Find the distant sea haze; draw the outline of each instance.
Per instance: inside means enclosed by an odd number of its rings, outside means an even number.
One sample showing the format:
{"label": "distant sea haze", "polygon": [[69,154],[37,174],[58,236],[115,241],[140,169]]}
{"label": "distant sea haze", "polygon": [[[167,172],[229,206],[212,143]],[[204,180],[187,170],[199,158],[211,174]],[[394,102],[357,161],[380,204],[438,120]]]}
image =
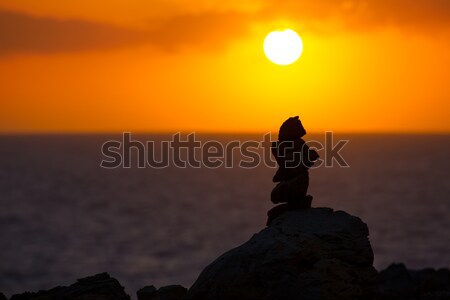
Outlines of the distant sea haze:
{"label": "distant sea haze", "polygon": [[[104,142],[101,147],[102,159],[99,166],[109,169],[121,168],[131,168],[134,162],[134,167],[141,168],[166,168],[170,166],[182,168],[217,168],[221,167],[230,168],[236,167],[247,168],[255,168],[262,164],[270,169],[278,167],[277,162],[272,152],[276,151],[279,157],[285,156],[286,152],[294,149],[295,141],[282,141],[283,148],[273,148],[274,140],[270,132],[258,137],[254,136],[226,136],[198,135],[194,132],[183,135],[178,132],[164,140],[154,138],[145,140],[137,139],[129,132],[124,132],[120,139],[111,139]],[[296,155],[300,159],[286,160],[284,167],[293,168],[303,165],[308,168],[331,167],[335,164],[339,167],[350,167],[340,153],[348,143],[348,139],[333,140],[334,132],[325,132],[323,141],[311,140],[306,142],[302,140]],[[312,166],[307,162],[311,161],[309,147],[322,152],[322,156],[313,158],[315,162]]]}
{"label": "distant sea haze", "polygon": [[[148,285],[182,284],[190,287],[205,266],[222,253],[244,242],[265,225],[267,212],[271,207],[270,192],[274,185],[272,177],[276,170],[262,164],[255,168],[177,168],[173,166],[161,169],[135,167],[108,169],[100,168],[102,143],[112,139],[122,139],[119,135],[11,135],[0,137],[0,290],[8,296],[27,290],[33,291],[71,283],[77,278],[105,271],[117,278],[125,285],[127,293],[133,295],[138,288]],[[404,262],[409,268],[450,267],[450,241],[448,233],[450,226],[450,135],[359,135],[335,136],[350,141],[341,152],[350,167],[318,168],[310,171],[310,194],[314,196],[313,206],[319,207],[326,206],[358,216],[369,225],[370,238],[375,255],[375,266],[380,269],[393,262]],[[203,139],[213,138],[223,143],[233,139],[244,140],[248,139],[261,140],[262,136],[226,135],[207,135]],[[160,141],[171,137],[160,135],[132,135],[135,139]],[[324,140],[324,135],[307,135],[305,139]]]}

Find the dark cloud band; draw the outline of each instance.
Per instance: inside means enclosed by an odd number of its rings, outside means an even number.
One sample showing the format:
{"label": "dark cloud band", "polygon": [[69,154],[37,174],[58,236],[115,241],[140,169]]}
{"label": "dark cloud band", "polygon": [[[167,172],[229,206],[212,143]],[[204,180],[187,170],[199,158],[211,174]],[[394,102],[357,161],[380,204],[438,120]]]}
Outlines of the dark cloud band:
{"label": "dark cloud band", "polygon": [[339,18],[347,30],[358,31],[390,26],[416,30],[432,34],[450,28],[450,0],[361,0],[285,1],[266,0],[266,8],[254,14],[232,12],[220,13],[211,11],[193,15],[176,16],[158,22],[156,28],[142,31],[82,20],[64,20],[47,17],[37,17],[15,12],[0,11],[0,55],[22,53],[47,53],[88,51],[110,49],[143,44],[150,44],[163,50],[174,51],[185,45],[193,45],[209,50],[222,49],[230,40],[247,36],[250,23],[255,21],[262,22],[274,20],[280,17],[300,21],[305,24],[306,30],[315,31],[313,23],[325,22],[330,18]]}

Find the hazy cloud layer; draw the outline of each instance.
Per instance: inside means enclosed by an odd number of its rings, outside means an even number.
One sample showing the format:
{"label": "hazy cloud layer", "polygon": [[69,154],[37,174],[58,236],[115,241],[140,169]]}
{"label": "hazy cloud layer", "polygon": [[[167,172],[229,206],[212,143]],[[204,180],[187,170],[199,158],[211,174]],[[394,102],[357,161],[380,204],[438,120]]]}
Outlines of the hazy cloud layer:
{"label": "hazy cloud layer", "polygon": [[51,17],[36,17],[17,12],[0,11],[0,55],[15,53],[38,53],[71,52],[108,49],[139,44],[151,44],[165,50],[175,50],[184,45],[192,45],[209,49],[216,49],[226,45],[229,41],[246,35],[250,24],[254,22],[264,22],[282,18],[301,22],[306,30],[314,31],[319,23],[322,31],[328,27],[332,33],[336,29],[326,22],[330,20],[337,21],[348,31],[372,30],[387,26],[396,27],[408,31],[432,34],[450,28],[450,0],[354,0],[336,1],[332,0],[310,1],[286,1],[265,0],[257,12],[210,11],[167,17],[162,20],[151,20],[152,29],[144,30],[129,29],[93,21],[56,19]]}
{"label": "hazy cloud layer", "polygon": [[0,53],[4,54],[22,52],[46,53],[80,51],[96,49],[104,49],[118,47],[141,41],[143,37],[141,33],[112,26],[77,20],[60,20],[49,18],[39,18],[11,12],[0,12]]}
{"label": "hazy cloud layer", "polygon": [[172,51],[184,45],[193,45],[210,48],[222,47],[231,38],[246,34],[245,16],[235,13],[212,13],[193,15],[179,16],[163,21],[152,30],[137,30],[121,28],[116,26],[78,20],[59,20],[50,18],[34,17],[22,14],[9,12],[0,12],[0,54],[23,53],[40,53],[71,52],[108,49],[139,44],[151,44],[162,49]]}
{"label": "hazy cloud layer", "polygon": [[330,18],[334,18],[338,19],[345,25],[348,30],[354,30],[358,31],[362,29],[377,28],[387,26],[395,26],[401,28],[409,29],[412,27],[422,30],[436,30],[440,27],[449,27],[450,23],[450,0],[346,0],[340,1],[332,0],[310,1],[299,1],[285,0],[282,4],[274,0],[270,0],[269,6],[272,12],[297,18],[304,18],[308,20],[314,19],[322,20]]}

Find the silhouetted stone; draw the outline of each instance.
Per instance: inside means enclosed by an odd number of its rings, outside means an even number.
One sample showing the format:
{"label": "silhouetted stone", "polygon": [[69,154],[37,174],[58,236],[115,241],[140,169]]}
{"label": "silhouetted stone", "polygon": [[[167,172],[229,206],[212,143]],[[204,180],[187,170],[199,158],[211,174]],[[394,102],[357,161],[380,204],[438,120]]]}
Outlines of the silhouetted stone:
{"label": "silhouetted stone", "polygon": [[279,168],[273,178],[273,182],[278,182],[271,194],[271,201],[276,204],[281,203],[288,203],[293,201],[297,201],[304,198],[307,194],[307,190],[309,185],[309,169],[319,157],[316,151],[310,149],[302,138],[306,132],[298,116],[296,116],[285,121],[280,128],[277,142],[272,142],[272,154],[276,160]]}
{"label": "silhouetted stone", "polygon": [[409,271],[414,281],[417,286],[420,293],[423,294],[431,292],[441,291],[445,291],[450,292],[450,270],[443,268],[437,270],[430,268],[419,270],[411,270]]}
{"label": "silhouetted stone", "polygon": [[271,202],[275,204],[284,203],[295,203],[303,201],[305,199],[307,191],[309,184],[309,176],[307,172],[297,176],[290,180],[286,181],[282,181],[276,185],[273,189],[271,193]]}
{"label": "silhouetted stone", "polygon": [[228,300],[232,299],[247,300],[269,300],[356,299],[375,299],[378,289],[378,275],[373,266],[373,253],[368,238],[368,228],[361,220],[342,211],[334,211],[328,208],[312,208],[284,212],[274,219],[269,226],[256,234],[244,244],[225,253],[204,269],[197,280],[188,292],[186,300]]}
{"label": "silhouetted stone", "polygon": [[437,291],[435,292],[429,292],[422,295],[421,295],[419,299],[422,300],[450,300],[450,292],[448,291]]}
{"label": "silhouetted stone", "polygon": [[162,287],[157,290],[154,286],[147,286],[137,291],[137,296],[138,300],[183,300],[186,295],[187,289],[180,285],[170,285]]}
{"label": "silhouetted stone", "polygon": [[380,272],[380,290],[382,295],[400,300],[405,299],[410,299],[416,292],[416,288],[414,284],[413,280],[410,274],[406,268],[404,264],[392,264],[385,270]]}
{"label": "silhouetted stone", "polygon": [[295,210],[311,208],[312,196],[307,196],[302,199],[295,202],[292,202],[278,205],[269,210],[267,214],[268,216],[267,222],[266,225],[270,225],[272,221],[282,214],[289,211],[295,211]]}
{"label": "silhouetted stone", "polygon": [[117,300],[129,300],[130,298],[124,291],[124,289],[117,280],[106,273],[102,273],[96,275],[80,279],[78,279],[76,283],[71,285],[68,287],[57,287],[50,290],[41,291],[34,293],[27,292],[22,294],[13,295],[10,300],[82,300],[86,299]]}
{"label": "silhouetted stone", "polygon": [[0,292],[0,300],[7,300],[7,299],[4,294]]}
{"label": "silhouetted stone", "polygon": [[401,300],[420,299],[438,300],[443,299],[450,300],[450,271],[447,269],[442,269],[436,270],[431,268],[420,270],[407,270],[404,264],[391,264],[387,269],[380,272],[380,299],[397,299]]}
{"label": "silhouetted stone", "polygon": [[145,286],[145,287],[140,289],[136,292],[138,300],[157,300],[159,299],[157,291],[157,290],[153,285],[151,286]]}
{"label": "silhouetted stone", "polygon": [[300,118],[299,120],[299,116],[294,116],[296,117],[291,117],[289,118],[285,121],[283,123],[280,127],[278,136],[278,140],[283,141],[291,141],[301,139],[305,134],[306,136],[306,131],[302,124]]}
{"label": "silhouetted stone", "polygon": [[160,299],[161,300],[180,300],[184,299],[186,295],[188,290],[182,286],[180,285],[168,285],[170,286],[166,286],[159,288],[158,292]]}

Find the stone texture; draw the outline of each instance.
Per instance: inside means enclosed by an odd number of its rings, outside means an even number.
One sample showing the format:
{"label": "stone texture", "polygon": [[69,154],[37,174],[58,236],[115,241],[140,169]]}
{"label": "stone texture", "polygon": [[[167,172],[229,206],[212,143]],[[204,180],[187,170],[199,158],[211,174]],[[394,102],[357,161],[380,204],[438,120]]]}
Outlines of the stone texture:
{"label": "stone texture", "polygon": [[137,291],[137,296],[138,300],[183,300],[186,295],[187,289],[180,285],[171,285],[167,286],[163,286],[157,290],[154,286],[147,286]]}
{"label": "stone texture", "polygon": [[437,270],[429,268],[421,270],[408,270],[405,265],[400,263],[401,264],[392,264],[386,269],[380,272],[380,299],[384,300],[393,299],[403,300],[418,299],[423,300],[427,299],[432,300],[450,300],[450,270],[442,268]]}
{"label": "stone texture", "polygon": [[272,143],[271,152],[277,162],[278,168],[276,173],[273,178],[273,182],[279,182],[274,188],[271,193],[271,201],[275,204],[281,203],[302,202],[307,194],[309,183],[309,168],[312,167],[319,157],[318,153],[314,149],[310,149],[307,144],[302,138],[306,133],[298,115],[287,119],[281,126],[279,132],[278,141]]}
{"label": "stone texture", "polygon": [[153,285],[151,286],[146,286],[140,289],[136,292],[138,300],[157,300],[159,299],[157,291],[157,290]]}
{"label": "stone texture", "polygon": [[159,288],[158,292],[160,299],[161,300],[180,300],[184,299],[187,293],[187,289],[180,285],[168,285],[170,286],[166,286]]}
{"label": "stone texture", "polygon": [[13,295],[10,300],[87,300],[130,300],[130,298],[124,291],[124,289],[117,280],[106,273],[103,273],[80,279],[78,279],[76,283],[71,285],[68,287],[62,286],[56,287],[50,290],[40,291],[35,293],[27,292],[26,293]]}
{"label": "stone texture", "polygon": [[246,300],[335,299],[373,299],[377,296],[378,286],[378,275],[373,266],[373,253],[368,238],[368,228],[361,220],[342,211],[334,211],[328,208],[311,208],[284,212],[272,220],[269,226],[253,236],[248,242],[225,253],[204,269],[197,280],[188,292],[186,300],[229,300],[233,299]]}
{"label": "stone texture", "polygon": [[275,219],[279,216],[289,211],[293,211],[303,209],[311,208],[311,204],[313,197],[309,195],[307,196],[306,196],[300,201],[291,202],[278,205],[274,207],[267,212],[268,219],[267,220],[266,225],[269,226],[272,222]]}

